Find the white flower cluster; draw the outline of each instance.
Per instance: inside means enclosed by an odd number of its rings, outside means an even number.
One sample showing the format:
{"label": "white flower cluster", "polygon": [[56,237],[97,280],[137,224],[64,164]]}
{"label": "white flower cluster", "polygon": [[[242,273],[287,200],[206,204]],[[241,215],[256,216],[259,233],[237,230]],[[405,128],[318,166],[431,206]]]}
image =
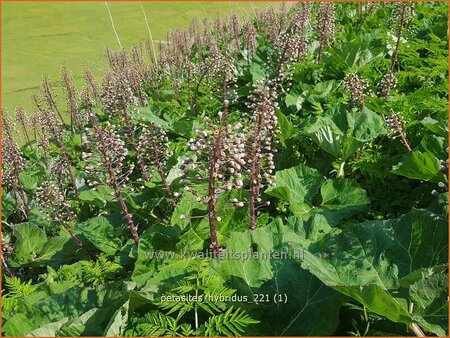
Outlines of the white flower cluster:
{"label": "white flower cluster", "polygon": [[[125,143],[114,130],[112,125],[108,123],[102,128],[98,127],[95,131],[91,130],[88,136],[88,140],[85,145],[89,150],[89,152],[82,152],[82,159],[87,162],[85,169],[88,185],[94,187],[102,184],[110,185],[114,179],[118,185],[123,186],[129,181],[129,175],[134,171],[134,163],[127,165],[124,163],[128,153]],[[110,166],[115,177],[112,178],[106,166]]]}

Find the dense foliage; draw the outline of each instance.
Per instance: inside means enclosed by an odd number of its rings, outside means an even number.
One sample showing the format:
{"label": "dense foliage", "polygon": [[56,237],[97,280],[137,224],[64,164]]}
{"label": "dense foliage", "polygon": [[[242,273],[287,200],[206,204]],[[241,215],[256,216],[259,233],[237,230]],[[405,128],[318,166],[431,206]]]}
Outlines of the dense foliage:
{"label": "dense foliage", "polygon": [[193,22],[189,29],[172,31],[157,47],[152,40],[129,51],[106,51],[110,66],[100,85],[87,69],[85,87],[79,92],[65,66],[60,73],[67,104],[63,106],[55,96],[52,80],[44,76],[40,93],[33,96],[36,112],[28,115],[20,106],[12,118],[2,108],[2,193],[3,334],[24,336],[87,335],[169,336],[300,335],[447,335],[448,237],[448,134],[447,3],[295,3],[255,13],[255,18],[219,18]]}

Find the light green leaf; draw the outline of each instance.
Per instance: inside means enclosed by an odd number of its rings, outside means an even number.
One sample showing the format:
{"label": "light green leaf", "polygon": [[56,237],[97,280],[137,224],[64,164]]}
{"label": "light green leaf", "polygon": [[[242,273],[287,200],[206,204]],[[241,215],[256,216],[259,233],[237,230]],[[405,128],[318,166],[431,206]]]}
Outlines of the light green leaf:
{"label": "light green leaf", "polygon": [[448,143],[446,138],[428,134],[423,137],[423,138],[420,144],[420,146],[425,150],[423,151],[431,153],[433,154],[438,158],[442,159],[446,159],[448,155],[446,150],[447,148],[447,143]]}
{"label": "light green leaf", "polygon": [[325,216],[330,223],[330,224],[335,225],[342,219],[365,209],[370,202],[364,190],[353,180],[333,179],[324,182],[321,187],[322,205],[314,212],[319,212]]}
{"label": "light green leaf", "polygon": [[[445,295],[447,290],[448,282],[448,276],[442,273],[437,273],[425,278],[418,281],[411,286],[409,291],[411,299],[415,305],[423,309],[427,308],[433,304],[437,299],[441,298],[441,295]],[[446,296],[440,300],[441,305],[444,305],[446,301]]]}
{"label": "light green leaf", "polygon": [[285,102],[286,106],[292,110],[294,112],[295,112],[299,111],[302,107],[304,100],[305,100],[303,96],[299,95],[296,95],[289,93],[287,94],[286,95]]}
{"label": "light green leaf", "polygon": [[47,237],[42,229],[33,224],[27,223],[21,223],[23,224],[13,225],[13,235],[17,238],[12,255],[12,265],[15,266],[20,266],[20,265],[32,262],[35,257],[37,257],[39,252],[43,249],[45,244],[47,240]]}
{"label": "light green leaf", "polygon": [[113,189],[108,186],[101,186],[96,190],[92,190],[81,191],[78,196],[79,200],[87,202],[91,202],[93,204],[100,207],[104,207],[106,203],[115,199],[114,193]]}
{"label": "light green leaf", "polygon": [[278,110],[276,113],[278,120],[277,122],[281,132],[278,135],[279,139],[283,142],[285,142],[292,136],[294,132],[294,128],[292,122],[283,114],[281,110]]}
{"label": "light green leaf", "polygon": [[[104,331],[103,336],[124,336],[126,327],[128,326],[130,316],[132,316],[136,308],[143,306],[143,305],[151,303],[154,299],[153,295],[159,289],[155,286],[151,286],[147,287],[141,288],[139,292],[131,290],[129,292],[129,296],[128,300],[121,305],[112,315]],[[134,289],[134,285],[131,285],[128,288]]]}
{"label": "light green leaf", "polygon": [[432,154],[428,152],[423,153],[417,150],[416,150],[406,154],[405,155],[401,162],[394,166],[392,172],[395,174],[413,179],[436,182],[443,181],[445,182],[446,180],[444,176],[440,171],[440,167],[438,159]]}
{"label": "light green leaf", "polygon": [[250,72],[252,76],[253,83],[264,79],[266,75],[266,73],[262,66],[259,64],[255,62],[253,62],[250,67]]}
{"label": "light green leaf", "polygon": [[113,255],[122,247],[122,243],[118,235],[122,230],[115,228],[106,217],[98,216],[81,223],[76,224],[75,230],[76,232],[84,235],[95,247],[109,255]]}
{"label": "light green leaf", "polygon": [[342,140],[344,136],[344,132],[337,127],[330,116],[319,116],[316,121],[311,127],[307,129],[307,132],[316,144],[317,144],[325,151],[337,158],[340,157]]}
{"label": "light green leaf", "polygon": [[139,107],[137,112],[132,113],[131,116],[132,121],[143,123],[151,123],[157,127],[160,128],[164,129],[166,131],[173,131],[173,127],[166,121],[157,116],[150,105],[146,107]]}
{"label": "light green leaf", "polygon": [[[123,301],[123,293],[117,291],[117,286],[110,290],[103,288],[92,288],[68,287],[54,287],[50,292],[39,292],[26,297],[23,302],[22,313],[14,316],[6,323],[4,329],[15,335],[23,336],[50,323],[58,322],[66,318],[77,323],[77,319],[90,310],[94,308],[98,308],[102,310],[99,316],[95,318],[94,323],[87,325],[83,331],[87,336],[92,335],[100,335],[98,328],[104,326],[117,306],[118,302]],[[27,318],[33,318],[29,322]],[[59,283],[54,286],[60,286]]]}
{"label": "light green leaf", "polygon": [[37,173],[26,172],[24,171],[20,173],[19,172],[19,176],[20,182],[23,187],[26,191],[33,191],[37,188],[38,182],[34,175],[32,175]]}
{"label": "light green leaf", "polygon": [[[169,185],[179,177],[183,172],[183,170],[179,168],[182,164],[182,163],[186,158],[187,157],[178,157],[177,162],[170,170],[167,176],[166,180]],[[187,158],[191,158],[194,162],[197,160],[197,159],[198,158],[194,155]]]}
{"label": "light green leaf", "polygon": [[27,334],[27,336],[44,337],[55,337],[58,330],[68,321],[67,317],[64,318],[56,322],[49,323],[40,327],[40,328],[34,330]]}
{"label": "light green leaf", "polygon": [[[303,220],[307,220],[310,216],[319,213],[323,214],[332,226],[337,225],[341,220],[365,209],[370,202],[365,192],[355,181],[342,179],[333,179],[324,181],[322,175],[316,170],[301,164],[301,165],[280,171],[276,172],[275,177],[276,187],[267,189],[266,193],[289,203],[290,210],[295,215],[300,216]],[[322,203],[318,206],[313,206],[312,202],[312,198],[318,193],[319,187],[322,198]]]}
{"label": "light green leaf", "polygon": [[129,315],[129,305],[130,301],[129,300],[123,304],[114,314],[107,326],[105,331],[104,336],[108,337],[115,336],[113,337],[123,336],[127,323]]}
{"label": "light green leaf", "polygon": [[300,164],[298,166],[276,172],[275,179],[276,187],[267,189],[266,194],[270,195],[286,201],[292,204],[297,203],[310,203],[312,198],[318,191],[320,186],[323,181],[323,176],[315,169],[305,166],[307,165]]}
{"label": "light green leaf", "polygon": [[446,334],[448,321],[448,275],[443,273],[436,273],[419,280],[410,287],[409,293],[413,307],[413,313],[422,317],[426,322],[436,326],[435,331],[440,329]]}
{"label": "light green leaf", "polygon": [[3,190],[2,199],[2,203],[1,214],[2,220],[5,220],[15,212],[15,202],[14,197],[10,194],[12,193],[7,193]]}
{"label": "light green leaf", "polygon": [[28,265],[33,266],[47,266],[45,265],[56,266],[72,262],[83,255],[86,252],[79,251],[79,247],[73,240],[69,235],[65,236],[59,236],[53,237],[48,240],[43,247],[33,259],[33,261]]}
{"label": "light green leaf", "polygon": [[197,202],[196,197],[192,193],[188,192],[184,192],[183,197],[177,205],[172,215],[171,220],[171,225],[179,225],[183,229],[189,225],[191,221],[190,217],[193,210],[196,209],[202,210],[206,210],[206,205],[203,203]]}
{"label": "light green leaf", "polygon": [[6,321],[3,321],[2,330],[5,336],[25,336],[27,333],[36,328],[36,318],[32,318],[23,313],[18,313],[11,318]]}
{"label": "light green leaf", "polygon": [[301,243],[304,248],[308,248],[310,244],[319,242],[326,235],[330,233],[339,233],[341,230],[338,228],[332,228],[325,217],[320,214],[314,214],[306,223],[302,221],[302,217],[294,216],[290,217],[287,221],[290,226],[296,229],[300,226],[302,230],[300,230]]}
{"label": "light green leaf", "polygon": [[366,143],[373,140],[385,131],[383,119],[377,114],[367,108],[363,111],[354,110],[350,112],[340,111],[338,107],[332,109],[324,116],[319,116],[314,124],[309,127],[306,132],[322,149],[337,158],[344,160],[349,158],[361,147]]}
{"label": "light green leaf", "polygon": [[61,327],[57,333],[57,336],[82,336],[85,331],[87,326],[89,325],[88,321],[95,319],[95,315],[99,312],[99,309],[94,307],[81,315],[76,319],[71,322],[66,324]]}
{"label": "light green leaf", "polygon": [[421,122],[425,127],[432,131],[436,134],[442,137],[447,138],[448,136],[448,121],[439,121],[434,119],[430,117],[425,117]]}
{"label": "light green leaf", "polygon": [[419,322],[422,327],[439,335],[442,331],[433,326],[429,326],[423,318],[414,317],[408,313],[408,301],[399,296],[400,279],[418,269],[427,268],[447,262],[448,245],[446,241],[448,234],[447,225],[444,218],[422,210],[414,210],[397,219],[382,221],[370,221],[350,226],[337,235],[328,237],[325,241],[310,245],[305,255],[302,265],[327,285],[365,305],[369,310],[381,315],[395,322],[407,324]]}
{"label": "light green leaf", "polygon": [[[328,335],[334,332],[338,323],[338,310],[344,298],[336,292],[325,286],[322,282],[305,270],[301,269],[299,265],[291,256],[301,258],[303,249],[300,245],[301,241],[302,225],[295,224],[285,225],[278,219],[268,226],[242,232],[233,232],[225,244],[226,249],[223,258],[211,262],[212,267],[223,276],[230,276],[231,287],[238,290],[238,295],[245,295],[249,301],[254,301],[258,304],[250,314],[261,322],[258,333],[262,335]],[[275,305],[273,297],[277,294],[288,299],[286,303]],[[271,295],[269,303],[257,298],[259,295]],[[293,252],[289,252],[289,246],[296,248]]]}

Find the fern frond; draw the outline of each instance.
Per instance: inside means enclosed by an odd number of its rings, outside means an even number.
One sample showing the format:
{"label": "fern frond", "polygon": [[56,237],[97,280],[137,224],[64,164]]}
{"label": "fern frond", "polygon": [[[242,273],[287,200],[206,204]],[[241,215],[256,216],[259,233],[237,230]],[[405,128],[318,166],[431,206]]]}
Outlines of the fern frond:
{"label": "fern frond", "polygon": [[169,315],[178,312],[177,318],[179,318],[194,308],[194,303],[192,302],[156,302],[155,305],[162,310],[170,310],[165,314]]}
{"label": "fern frond", "polygon": [[[145,314],[144,318],[140,319],[134,329],[128,330],[127,334],[135,335],[140,336],[174,336],[179,334],[178,330],[180,333],[183,327],[178,325],[176,320],[170,316],[166,315],[159,311],[152,311]],[[185,326],[184,328],[186,331],[187,329]]]}
{"label": "fern frond", "polygon": [[210,317],[208,321],[203,325],[199,329],[200,332],[195,332],[198,334],[203,334],[206,336],[215,336],[219,335],[232,336],[240,336],[245,330],[248,325],[259,323],[260,322],[250,317],[244,310],[240,309],[235,309],[231,306],[226,312]]}
{"label": "fern frond", "polygon": [[4,297],[15,298],[25,297],[33,293],[37,290],[38,286],[39,285],[32,285],[32,279],[27,282],[22,282],[20,278],[18,277],[12,277],[4,276],[6,285],[8,290],[8,293]]}
{"label": "fern frond", "polygon": [[186,323],[184,323],[180,325],[180,330],[181,336],[183,336],[185,337],[194,335],[195,331],[193,330],[191,325]]}
{"label": "fern frond", "polygon": [[36,292],[40,285],[32,285],[32,279],[27,282],[22,282],[19,277],[9,277],[5,275],[4,278],[6,287],[4,291],[7,291],[7,293],[2,294],[2,304],[4,312],[13,312],[17,311],[24,301],[26,297]]}

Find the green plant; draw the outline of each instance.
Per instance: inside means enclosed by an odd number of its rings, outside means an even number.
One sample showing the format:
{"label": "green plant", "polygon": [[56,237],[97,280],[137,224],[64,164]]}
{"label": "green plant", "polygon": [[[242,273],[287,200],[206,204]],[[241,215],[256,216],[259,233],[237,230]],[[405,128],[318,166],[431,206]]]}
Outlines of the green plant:
{"label": "green plant", "polygon": [[[155,303],[159,310],[149,312],[143,317],[132,320],[132,327],[126,331],[126,335],[155,335],[190,336],[194,335],[213,336],[221,335],[230,336],[240,336],[248,325],[260,323],[253,319],[242,309],[231,306],[227,308],[226,299],[230,299],[236,291],[226,287],[220,276],[211,269],[206,261],[198,260],[191,264],[186,272],[186,276],[174,285],[169,285],[170,292],[161,291],[160,300]],[[206,314],[205,323],[200,323],[200,318],[204,318]],[[181,301],[174,301],[170,299],[184,299]]]}

